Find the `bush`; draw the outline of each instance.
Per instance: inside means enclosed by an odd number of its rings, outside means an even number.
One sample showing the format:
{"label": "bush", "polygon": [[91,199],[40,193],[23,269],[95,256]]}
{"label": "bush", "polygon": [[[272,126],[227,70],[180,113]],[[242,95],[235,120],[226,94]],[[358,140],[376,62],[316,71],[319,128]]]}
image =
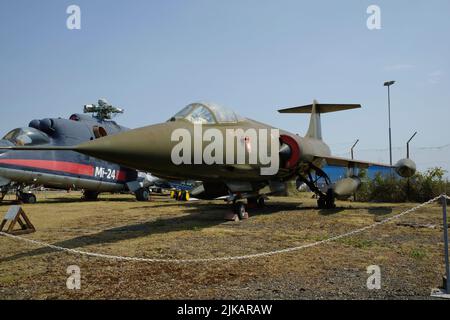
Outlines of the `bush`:
{"label": "bush", "polygon": [[429,169],[423,173],[418,172],[412,177],[408,179],[399,178],[394,176],[377,174],[373,180],[367,179],[365,171],[361,172],[360,177],[362,180],[362,185],[357,194],[357,200],[369,202],[404,202],[408,201],[419,202],[424,202],[441,194],[450,192],[450,184],[448,180],[444,180],[445,170],[441,168],[437,167]]}

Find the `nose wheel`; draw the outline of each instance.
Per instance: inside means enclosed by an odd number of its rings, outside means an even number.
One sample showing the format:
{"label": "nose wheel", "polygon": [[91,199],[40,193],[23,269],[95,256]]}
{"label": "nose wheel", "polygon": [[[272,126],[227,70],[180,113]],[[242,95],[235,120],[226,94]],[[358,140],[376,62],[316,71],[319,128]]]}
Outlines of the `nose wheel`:
{"label": "nose wheel", "polygon": [[31,193],[24,193],[20,192],[19,194],[18,192],[18,197],[19,201],[20,201],[25,204],[33,204],[37,202],[37,199],[35,195]]}

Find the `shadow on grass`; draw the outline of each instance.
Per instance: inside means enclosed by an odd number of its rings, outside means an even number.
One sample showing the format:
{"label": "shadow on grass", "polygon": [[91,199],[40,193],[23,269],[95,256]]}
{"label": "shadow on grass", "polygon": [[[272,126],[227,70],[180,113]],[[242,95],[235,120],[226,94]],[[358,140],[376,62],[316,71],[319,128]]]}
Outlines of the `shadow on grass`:
{"label": "shadow on grass", "polygon": [[[107,202],[138,202],[131,194],[129,198],[120,198],[114,197],[108,198],[106,197],[102,197],[95,201],[86,201],[80,198],[61,197],[57,197],[44,199],[40,198],[35,204],[52,204],[77,203],[84,202],[88,203]],[[24,203],[16,200],[3,200],[0,204],[0,206],[15,205],[19,205]]]}
{"label": "shadow on grass", "polygon": [[[223,224],[227,224],[239,228],[245,226],[241,223],[224,221],[224,214],[230,210],[228,205],[223,205],[202,203],[189,203],[187,206],[189,210],[187,215],[170,218],[163,218],[152,221],[129,225],[122,226],[104,230],[98,233],[80,236],[70,239],[53,243],[52,245],[69,249],[81,248],[92,245],[107,244],[117,243],[117,242],[164,233],[182,231],[199,231],[206,228]],[[249,209],[250,216],[255,216],[268,214],[281,213],[285,211],[310,210],[307,208],[302,208],[295,204],[282,204],[276,203],[268,206],[262,209]],[[23,258],[27,258],[55,252],[55,250],[50,248],[39,248],[30,251],[0,258],[0,263],[5,262],[12,261]],[[140,207],[142,210],[146,207]],[[191,212],[191,209],[196,211]]]}
{"label": "shadow on grass", "polygon": [[336,207],[338,208],[328,209],[323,209],[319,210],[319,214],[324,215],[330,215],[337,214],[343,211],[362,210],[367,210],[368,213],[374,215],[387,215],[392,213],[393,209],[390,207]]}

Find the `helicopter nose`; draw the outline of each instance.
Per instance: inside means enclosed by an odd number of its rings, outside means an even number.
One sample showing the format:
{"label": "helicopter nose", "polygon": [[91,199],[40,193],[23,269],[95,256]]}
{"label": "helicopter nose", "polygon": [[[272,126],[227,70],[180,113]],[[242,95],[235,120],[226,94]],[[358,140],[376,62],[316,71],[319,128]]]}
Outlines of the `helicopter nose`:
{"label": "helicopter nose", "polygon": [[[0,147],[9,147],[14,145],[10,142],[6,140],[2,139],[0,141]],[[0,154],[2,154],[8,151],[6,150],[1,150],[0,148]]]}

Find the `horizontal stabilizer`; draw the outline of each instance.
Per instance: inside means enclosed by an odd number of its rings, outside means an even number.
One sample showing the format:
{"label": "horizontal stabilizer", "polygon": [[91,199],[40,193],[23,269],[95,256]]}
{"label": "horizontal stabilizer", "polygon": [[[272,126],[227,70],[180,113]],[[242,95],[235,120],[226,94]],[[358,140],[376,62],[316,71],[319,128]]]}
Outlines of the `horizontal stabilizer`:
{"label": "horizontal stabilizer", "polygon": [[[361,108],[361,104],[322,104],[316,103],[318,104],[315,104],[316,109],[315,112],[320,114],[325,113],[334,112],[352,109]],[[278,110],[278,112],[283,113],[312,113],[313,109],[313,104],[308,104],[310,105],[307,105],[295,107],[283,109]]]}

